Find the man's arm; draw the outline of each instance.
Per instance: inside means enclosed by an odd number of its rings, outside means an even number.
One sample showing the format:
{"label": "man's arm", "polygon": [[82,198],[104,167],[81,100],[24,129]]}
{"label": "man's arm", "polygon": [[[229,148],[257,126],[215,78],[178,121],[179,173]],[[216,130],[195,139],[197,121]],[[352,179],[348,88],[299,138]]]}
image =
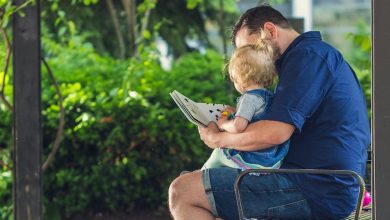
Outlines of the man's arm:
{"label": "man's arm", "polygon": [[265,149],[274,145],[280,144],[288,140],[296,128],[292,125],[287,123],[276,121],[266,120],[262,120],[255,123],[249,124],[246,130],[241,133],[236,133],[220,132],[216,124],[212,122],[205,128],[199,128],[200,136],[204,143],[211,148],[224,147],[231,148],[242,151],[254,151],[258,150]]}

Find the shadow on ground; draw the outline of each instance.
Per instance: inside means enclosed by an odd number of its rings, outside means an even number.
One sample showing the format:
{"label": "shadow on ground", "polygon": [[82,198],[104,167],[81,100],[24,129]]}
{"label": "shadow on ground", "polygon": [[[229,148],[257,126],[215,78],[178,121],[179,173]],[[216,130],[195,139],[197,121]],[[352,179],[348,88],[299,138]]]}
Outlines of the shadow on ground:
{"label": "shadow on ground", "polygon": [[163,208],[156,210],[136,210],[131,213],[97,213],[85,215],[80,215],[73,217],[67,220],[170,220],[171,218],[169,213],[167,209],[161,209]]}

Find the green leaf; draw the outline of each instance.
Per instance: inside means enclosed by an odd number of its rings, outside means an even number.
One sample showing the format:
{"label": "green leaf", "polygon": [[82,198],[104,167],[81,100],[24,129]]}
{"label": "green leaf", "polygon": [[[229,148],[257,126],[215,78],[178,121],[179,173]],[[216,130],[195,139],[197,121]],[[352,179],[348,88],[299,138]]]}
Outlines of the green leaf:
{"label": "green leaf", "polygon": [[143,31],[142,35],[144,39],[148,39],[147,40],[151,39],[152,35],[150,31],[148,30],[144,30],[146,31]]}
{"label": "green leaf", "polygon": [[191,10],[195,9],[199,4],[203,3],[203,0],[187,0],[187,8]]}
{"label": "green leaf", "polygon": [[68,21],[68,25],[70,34],[72,35],[76,34],[76,27],[74,22],[72,21]]}
{"label": "green leaf", "polygon": [[59,32],[58,30],[58,34],[59,36],[63,36],[66,32],[67,31],[66,27],[62,27],[64,26],[60,27]]}

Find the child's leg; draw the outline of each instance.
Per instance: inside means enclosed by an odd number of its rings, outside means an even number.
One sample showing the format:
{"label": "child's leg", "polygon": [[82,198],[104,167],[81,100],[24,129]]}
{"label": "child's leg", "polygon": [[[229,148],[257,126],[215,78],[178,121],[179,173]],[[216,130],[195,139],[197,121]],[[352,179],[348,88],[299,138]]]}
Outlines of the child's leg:
{"label": "child's leg", "polygon": [[225,149],[221,148],[215,148],[209,158],[203,166],[202,169],[218,168],[223,167],[240,168],[238,165],[231,160],[227,158],[226,154],[224,152]]}

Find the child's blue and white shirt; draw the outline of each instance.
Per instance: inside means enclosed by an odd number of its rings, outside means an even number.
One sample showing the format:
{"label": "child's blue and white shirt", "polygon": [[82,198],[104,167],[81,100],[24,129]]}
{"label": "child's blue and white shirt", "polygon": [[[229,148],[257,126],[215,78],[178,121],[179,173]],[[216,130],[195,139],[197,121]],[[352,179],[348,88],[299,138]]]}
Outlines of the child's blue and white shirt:
{"label": "child's blue and white shirt", "polygon": [[[224,153],[228,159],[233,161],[239,168],[244,169],[269,168],[279,168],[283,159],[288,151],[289,145],[289,141],[286,141],[285,143],[278,145],[262,150],[247,152],[249,151],[240,151],[232,149],[226,148],[222,149]],[[248,91],[238,98],[235,116],[239,116],[246,119],[251,123],[263,119],[269,107],[272,102],[273,97],[273,93],[265,89],[257,89]]]}

